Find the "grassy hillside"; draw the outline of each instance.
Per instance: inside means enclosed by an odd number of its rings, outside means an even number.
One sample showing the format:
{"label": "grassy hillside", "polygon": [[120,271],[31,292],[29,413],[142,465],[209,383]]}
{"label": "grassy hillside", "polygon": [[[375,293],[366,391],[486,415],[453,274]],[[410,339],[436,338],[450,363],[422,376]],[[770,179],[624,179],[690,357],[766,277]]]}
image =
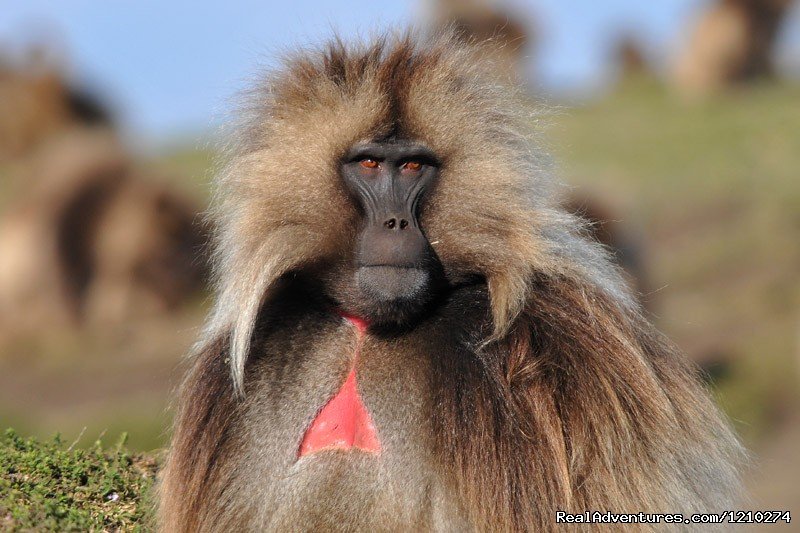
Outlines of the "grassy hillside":
{"label": "grassy hillside", "polygon": [[719,398],[747,440],[757,442],[786,411],[796,404],[800,326],[800,86],[764,85],[706,102],[684,103],[646,83],[628,85],[605,100],[562,112],[553,119],[552,145],[565,169],[564,181],[613,203],[624,224],[637,230],[644,241],[651,291],[643,299],[650,304],[656,322],[693,357],[702,361],[728,361],[731,366],[718,382]]}

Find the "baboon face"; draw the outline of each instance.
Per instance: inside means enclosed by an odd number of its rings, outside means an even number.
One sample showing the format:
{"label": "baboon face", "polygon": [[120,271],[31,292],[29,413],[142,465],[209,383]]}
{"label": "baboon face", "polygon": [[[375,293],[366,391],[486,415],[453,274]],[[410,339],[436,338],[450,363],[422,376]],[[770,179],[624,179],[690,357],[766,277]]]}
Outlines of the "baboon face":
{"label": "baboon face", "polygon": [[407,323],[433,301],[442,284],[442,271],[440,262],[429,242],[420,221],[419,212],[426,193],[438,178],[440,166],[435,154],[423,144],[408,140],[393,139],[378,142],[358,143],[350,149],[341,162],[340,173],[346,188],[359,208],[361,218],[353,254],[354,274],[352,280],[355,298],[348,303],[352,310],[379,327]]}
{"label": "baboon face", "polygon": [[[494,333],[503,332],[522,308],[532,267],[544,258],[537,205],[547,186],[538,160],[517,128],[530,119],[514,91],[505,92],[480,68],[472,48],[422,50],[409,37],[397,45],[386,42],[356,50],[335,46],[321,54],[318,62],[300,57],[287,62],[286,68],[256,90],[244,109],[244,124],[227,165],[217,179],[218,248],[216,254],[220,301],[219,320],[232,328],[232,349],[238,378],[261,309],[266,309],[280,280],[299,279],[314,284],[314,294],[323,295],[333,309],[365,319],[373,331],[404,332],[420,324],[456,291],[480,283],[488,288]],[[243,303],[241,289],[246,288],[248,299]]]}

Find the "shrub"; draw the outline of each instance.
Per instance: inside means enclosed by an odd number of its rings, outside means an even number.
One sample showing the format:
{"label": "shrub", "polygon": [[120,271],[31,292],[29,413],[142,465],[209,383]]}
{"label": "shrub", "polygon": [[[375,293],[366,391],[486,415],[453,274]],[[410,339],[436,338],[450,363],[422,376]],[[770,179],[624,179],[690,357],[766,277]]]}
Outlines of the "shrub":
{"label": "shrub", "polygon": [[128,434],[123,434],[118,443],[110,448],[104,448],[98,439],[90,449],[67,447],[58,435],[50,440],[24,439],[9,428],[0,439],[0,530],[25,531],[144,531],[151,519],[152,499],[151,492],[158,464],[155,456],[128,452],[124,446]]}

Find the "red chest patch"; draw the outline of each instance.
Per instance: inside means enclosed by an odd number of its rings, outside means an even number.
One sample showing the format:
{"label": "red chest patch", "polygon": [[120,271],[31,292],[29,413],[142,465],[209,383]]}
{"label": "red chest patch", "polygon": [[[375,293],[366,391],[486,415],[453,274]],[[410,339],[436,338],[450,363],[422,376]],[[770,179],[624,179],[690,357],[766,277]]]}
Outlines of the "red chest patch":
{"label": "red chest patch", "polygon": [[306,431],[299,449],[299,457],[327,449],[349,450],[356,448],[375,454],[380,453],[381,447],[374,424],[358,391],[355,364],[357,360],[360,346],[367,327],[366,322],[353,316],[343,315],[357,329],[359,337],[352,368],[344,383],[335,396],[328,401]]}

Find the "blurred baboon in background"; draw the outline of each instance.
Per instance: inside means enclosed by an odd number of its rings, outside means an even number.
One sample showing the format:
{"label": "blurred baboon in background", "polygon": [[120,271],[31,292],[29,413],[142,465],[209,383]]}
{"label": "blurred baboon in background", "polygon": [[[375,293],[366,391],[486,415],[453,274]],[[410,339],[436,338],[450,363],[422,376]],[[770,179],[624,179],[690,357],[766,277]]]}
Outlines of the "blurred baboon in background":
{"label": "blurred baboon in background", "polygon": [[631,36],[622,36],[616,45],[615,54],[620,72],[620,77],[627,78],[649,74],[649,67],[647,59],[641,47],[641,43]]}
{"label": "blurred baboon in background", "polygon": [[132,316],[159,314],[173,309],[190,299],[204,283],[206,274],[205,233],[201,226],[198,206],[183,195],[153,181],[151,175],[126,179],[108,200],[98,224],[90,250],[91,273],[84,300],[84,311],[86,319],[93,322],[121,321]]}
{"label": "blurred baboon in background", "polygon": [[199,209],[132,163],[114,136],[105,131],[74,128],[70,132],[46,142],[19,172],[26,176],[18,181],[23,184],[0,216],[0,330],[37,329],[43,324],[65,324],[89,321],[114,322],[136,315],[171,308],[185,300],[201,283],[204,270],[202,255],[203,235],[195,220]]}
{"label": "blurred baboon in background", "polygon": [[467,42],[492,43],[486,46],[483,65],[491,69],[500,77],[516,81],[522,78],[522,61],[525,50],[531,47],[533,39],[531,31],[519,14],[499,5],[495,2],[484,0],[433,0],[432,5],[432,24],[434,32],[451,31],[459,38]]}
{"label": "blurred baboon in background", "polygon": [[689,95],[704,95],[732,85],[769,75],[772,71],[772,57],[775,41],[782,22],[794,0],[719,0],[702,15],[691,32],[675,63],[673,78],[674,85],[681,91]]}
{"label": "blurred baboon in background", "polygon": [[593,239],[605,246],[615,263],[622,267],[628,283],[633,293],[640,298],[642,305],[649,308],[647,297],[649,293],[649,287],[647,271],[645,260],[645,248],[642,237],[634,231],[632,227],[619,219],[619,210],[613,208],[591,195],[575,193],[569,196],[563,200],[561,204],[566,211],[586,221],[585,229]]}
{"label": "blurred baboon in background", "polygon": [[672,512],[722,511],[734,506],[741,447],[683,356],[647,322],[600,245],[584,235],[581,221],[563,209],[540,149],[532,143],[532,121],[517,92],[484,71],[484,52],[447,37],[421,43],[413,37],[391,37],[358,47],[336,42],[318,51],[296,54],[252,94],[235,151],[216,185],[218,299],[180,391],[173,440],[159,490],[161,528],[165,531],[555,531],[557,511]]}
{"label": "blurred baboon in background", "polygon": [[43,324],[120,323],[126,319],[170,310],[188,299],[202,283],[205,273],[204,232],[197,224],[198,207],[183,194],[166,186],[163,179],[134,162],[118,139],[109,110],[93,94],[70,84],[42,47],[21,58],[0,60],[0,163],[5,164],[3,209],[0,213],[0,332],[34,331]]}
{"label": "blurred baboon in background", "polygon": [[84,126],[109,126],[111,122],[110,112],[94,94],[67,81],[57,67],[44,59],[44,52],[33,50],[24,59],[0,58],[0,163],[20,156],[43,141],[49,136],[78,124]]}

